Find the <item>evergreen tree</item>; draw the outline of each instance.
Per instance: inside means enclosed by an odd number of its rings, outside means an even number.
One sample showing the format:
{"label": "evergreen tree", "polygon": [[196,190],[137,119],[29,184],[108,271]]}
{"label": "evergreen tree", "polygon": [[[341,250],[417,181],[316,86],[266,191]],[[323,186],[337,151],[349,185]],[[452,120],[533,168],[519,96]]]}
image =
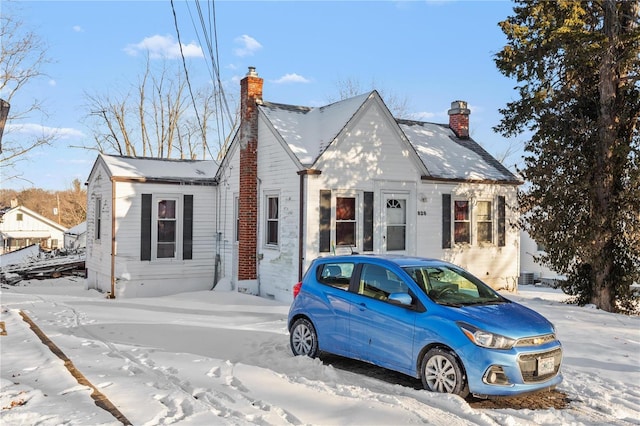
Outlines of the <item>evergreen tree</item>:
{"label": "evergreen tree", "polygon": [[630,311],[634,309],[634,297],[629,287],[634,281],[640,283],[640,148],[638,121],[640,116],[640,48],[639,1],[551,1],[530,0],[515,2],[514,14],[499,24],[507,37],[507,45],[495,56],[496,65],[503,74],[516,80],[520,99],[510,102],[501,112],[503,117],[496,130],[509,137],[527,131],[531,132],[530,140],[526,142],[523,175],[527,183],[520,194],[524,225],[534,239],[545,246],[546,255],[541,259],[556,271],[567,276],[570,290],[579,304],[591,303],[609,312]]}

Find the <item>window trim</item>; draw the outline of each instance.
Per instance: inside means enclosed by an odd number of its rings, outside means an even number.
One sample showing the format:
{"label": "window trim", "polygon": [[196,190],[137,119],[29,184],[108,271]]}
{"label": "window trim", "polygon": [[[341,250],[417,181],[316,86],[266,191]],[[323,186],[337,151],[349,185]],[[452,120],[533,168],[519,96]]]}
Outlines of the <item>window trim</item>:
{"label": "window trim", "polygon": [[101,239],[102,211],[101,207],[102,203],[102,197],[95,197],[94,210],[95,208],[94,215],[94,241],[100,241]]}
{"label": "window trim", "polygon": [[[452,208],[451,212],[452,216],[451,220],[452,226],[452,239],[453,245],[472,245],[474,240],[473,217],[473,203],[472,199],[468,198],[452,198]],[[458,223],[467,224],[468,228],[468,241],[464,241],[458,242],[456,235],[456,224]],[[456,219],[456,202],[467,202],[467,218],[463,220],[461,219]]]}
{"label": "window trim", "polygon": [[[363,225],[363,197],[361,191],[351,190],[331,190],[331,243],[333,252],[338,248],[346,248],[350,247],[359,251],[362,245]],[[337,202],[338,198],[354,198],[354,221],[344,221],[344,223],[354,223],[354,245],[337,245]]]}
{"label": "window trim", "polygon": [[[482,247],[490,246],[501,247],[505,246],[506,225],[505,196],[501,195],[494,197],[471,197],[467,198],[461,197],[455,197],[450,194],[442,194],[443,206],[443,223],[443,249],[468,246]],[[469,242],[459,242],[456,240],[455,229],[456,223],[469,223]],[[455,206],[457,201],[464,201],[468,203],[468,220],[456,220],[455,213]],[[482,202],[486,202],[490,203],[490,209],[491,221],[483,221],[479,220],[478,204]],[[479,223],[491,223],[491,241],[479,241]]]}
{"label": "window trim", "polygon": [[234,233],[234,241],[237,245],[239,242],[240,220],[239,211],[239,196],[238,194],[234,194],[234,228],[235,226]]}
{"label": "window trim", "polygon": [[[495,211],[495,201],[490,199],[482,198],[480,199],[474,200],[473,204],[472,217],[472,221],[474,225],[471,229],[475,229],[475,241],[477,245],[495,245],[496,237],[495,233],[497,221]],[[491,223],[490,241],[479,241],[480,234],[479,227],[480,223]],[[486,220],[480,221],[479,216],[478,207],[481,202],[488,203],[490,204],[489,212],[490,216],[490,220]]]}
{"label": "window trim", "polygon": [[[281,198],[279,192],[265,192],[264,197],[264,237],[263,241],[266,248],[279,248],[281,240]],[[271,212],[270,208],[271,206],[270,201],[275,199],[277,203],[277,209],[275,218],[270,217]],[[276,224],[276,242],[270,242],[271,231],[269,226],[274,223]]]}
{"label": "window trim", "polygon": [[[183,250],[182,246],[184,241],[183,228],[184,209],[182,195],[176,194],[153,194],[152,201],[152,214],[151,218],[152,222],[151,235],[151,261],[169,261],[182,260],[183,254]],[[175,223],[174,257],[158,257],[158,227],[160,220],[158,216],[158,206],[161,201],[175,201],[175,216],[173,220]]]}

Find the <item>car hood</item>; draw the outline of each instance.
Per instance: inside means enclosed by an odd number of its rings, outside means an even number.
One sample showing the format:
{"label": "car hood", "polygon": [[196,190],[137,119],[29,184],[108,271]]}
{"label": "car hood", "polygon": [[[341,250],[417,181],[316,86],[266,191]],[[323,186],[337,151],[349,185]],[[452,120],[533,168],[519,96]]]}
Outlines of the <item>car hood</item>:
{"label": "car hood", "polygon": [[486,331],[500,334],[515,339],[551,333],[554,332],[552,324],[540,314],[524,306],[514,302],[494,305],[481,305],[467,306],[459,308],[453,308],[447,307],[447,310],[455,310],[459,321],[467,322]]}

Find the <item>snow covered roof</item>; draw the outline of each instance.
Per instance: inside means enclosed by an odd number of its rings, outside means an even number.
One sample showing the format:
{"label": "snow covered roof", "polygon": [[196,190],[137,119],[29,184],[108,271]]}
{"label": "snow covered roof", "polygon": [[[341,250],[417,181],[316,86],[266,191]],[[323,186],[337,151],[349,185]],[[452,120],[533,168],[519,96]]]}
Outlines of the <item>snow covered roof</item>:
{"label": "snow covered roof", "polygon": [[111,176],[114,177],[152,181],[191,182],[213,182],[218,169],[218,163],[212,160],[199,160],[169,159],[138,157],[115,156],[103,154],[98,155],[105,164]]}
{"label": "snow covered roof", "polygon": [[315,108],[264,102],[260,107],[274,127],[283,138],[291,150],[303,165],[311,165],[340,132],[357,111],[372,94],[373,92],[354,97],[325,106]]}
{"label": "snow covered roof", "polygon": [[[473,140],[457,138],[448,125],[396,119],[397,124],[430,174],[426,178],[453,180],[478,181],[495,181],[517,183],[521,181]],[[327,147],[339,134],[361,107],[375,96],[374,91],[321,107],[311,107],[288,105],[263,101],[259,108],[286,143],[291,151],[305,167],[312,165]]]}
{"label": "snow covered roof", "polygon": [[429,172],[429,177],[440,179],[483,181],[506,181],[517,182],[518,178],[473,140],[457,138],[448,125],[405,120],[397,120],[398,124],[412,145]]}
{"label": "snow covered roof", "polygon": [[87,230],[87,222],[85,221],[69,229],[65,232],[65,234],[72,235],[80,235],[86,232]]}

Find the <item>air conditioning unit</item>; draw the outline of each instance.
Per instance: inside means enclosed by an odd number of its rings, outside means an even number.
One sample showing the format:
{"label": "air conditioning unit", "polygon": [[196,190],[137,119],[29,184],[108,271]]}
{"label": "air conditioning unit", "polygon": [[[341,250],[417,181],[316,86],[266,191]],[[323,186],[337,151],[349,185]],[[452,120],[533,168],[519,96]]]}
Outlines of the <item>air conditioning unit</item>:
{"label": "air conditioning unit", "polygon": [[519,278],[518,283],[520,285],[534,285],[534,273],[524,272],[522,272]]}

